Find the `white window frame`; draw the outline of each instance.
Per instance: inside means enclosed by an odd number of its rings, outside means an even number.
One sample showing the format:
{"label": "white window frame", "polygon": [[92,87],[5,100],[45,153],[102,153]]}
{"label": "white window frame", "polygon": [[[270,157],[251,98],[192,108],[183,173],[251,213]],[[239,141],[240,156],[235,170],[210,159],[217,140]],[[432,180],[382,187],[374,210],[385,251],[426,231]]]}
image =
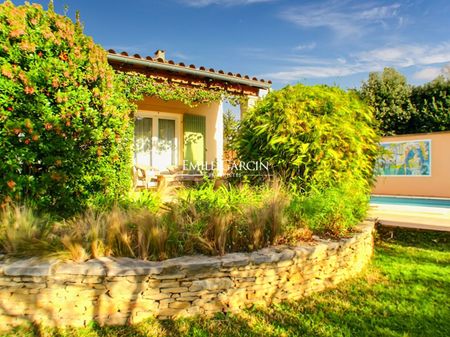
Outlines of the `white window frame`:
{"label": "white window frame", "polygon": [[157,160],[158,154],[156,150],[159,138],[159,119],[175,120],[175,150],[177,154],[175,158],[175,166],[179,166],[182,161],[182,150],[181,146],[182,132],[182,114],[156,111],[152,111],[138,110],[135,116],[136,119],[141,118],[152,118],[152,166],[156,166],[154,160]]}

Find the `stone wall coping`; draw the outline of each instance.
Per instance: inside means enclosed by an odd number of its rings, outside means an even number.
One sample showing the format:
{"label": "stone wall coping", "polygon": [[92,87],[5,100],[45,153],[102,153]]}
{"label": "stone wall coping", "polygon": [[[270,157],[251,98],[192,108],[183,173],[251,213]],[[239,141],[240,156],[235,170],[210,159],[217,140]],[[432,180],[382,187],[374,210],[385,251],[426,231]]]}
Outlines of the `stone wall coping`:
{"label": "stone wall coping", "polygon": [[85,326],[93,320],[101,325],[121,325],[138,323],[150,317],[162,319],[203,315],[209,316],[218,312],[238,312],[255,304],[264,305],[302,298],[336,285],[360,272],[371,258],[373,251],[373,234],[374,224],[369,222],[359,225],[351,236],[334,240],[321,238],[294,246],[278,245],[251,252],[233,253],[215,257],[200,255],[179,257],[158,262],[153,262],[134,259],[105,257],[78,263],[55,259],[42,259],[34,258],[18,260],[8,259],[0,260],[0,329],[6,329],[31,322],[44,326]]}
{"label": "stone wall coping", "polygon": [[335,240],[325,240],[321,239],[310,243],[302,243],[297,246],[272,246],[248,253],[230,253],[223,256],[206,256],[202,255],[184,256],[161,261],[146,261],[123,257],[118,258],[112,257],[105,257],[94,259],[79,263],[54,259],[40,259],[35,257],[27,259],[0,261],[0,275],[11,276],[33,276],[44,277],[54,275],[75,275],[108,277],[113,276],[153,276],[175,274],[181,277],[188,277],[206,273],[211,274],[220,272],[221,268],[228,268],[279,262],[291,260],[296,256],[312,256],[326,250],[339,249],[340,246],[351,244],[357,241],[359,236],[372,233],[374,226],[373,222],[365,221],[356,227],[352,237]]}

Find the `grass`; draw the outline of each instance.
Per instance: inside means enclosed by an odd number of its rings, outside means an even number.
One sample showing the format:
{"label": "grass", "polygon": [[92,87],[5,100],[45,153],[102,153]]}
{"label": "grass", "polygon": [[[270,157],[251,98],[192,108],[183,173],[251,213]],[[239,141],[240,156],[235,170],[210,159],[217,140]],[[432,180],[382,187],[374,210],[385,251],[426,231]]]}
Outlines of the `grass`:
{"label": "grass", "polygon": [[68,337],[131,336],[137,337],[150,336],[319,336],[428,336],[433,337],[450,336],[450,234],[401,231],[383,231],[377,240],[374,260],[359,277],[341,284],[338,288],[314,295],[303,300],[274,305],[268,309],[254,308],[239,315],[230,315],[220,314],[213,318],[187,319],[161,322],[153,320],[131,327],[108,327],[102,328],[93,324],[89,328],[61,330],[42,330],[36,327],[18,329],[3,336],[53,336]]}

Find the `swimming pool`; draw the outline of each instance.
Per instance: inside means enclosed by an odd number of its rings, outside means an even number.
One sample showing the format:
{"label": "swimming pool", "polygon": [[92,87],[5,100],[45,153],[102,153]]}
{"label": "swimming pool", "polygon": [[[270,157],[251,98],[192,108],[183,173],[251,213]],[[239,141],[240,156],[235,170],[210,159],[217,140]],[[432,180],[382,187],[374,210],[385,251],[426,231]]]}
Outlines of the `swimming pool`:
{"label": "swimming pool", "polygon": [[371,204],[394,205],[412,206],[431,207],[446,208],[450,208],[450,199],[431,199],[423,198],[403,197],[381,196],[371,196],[370,202]]}

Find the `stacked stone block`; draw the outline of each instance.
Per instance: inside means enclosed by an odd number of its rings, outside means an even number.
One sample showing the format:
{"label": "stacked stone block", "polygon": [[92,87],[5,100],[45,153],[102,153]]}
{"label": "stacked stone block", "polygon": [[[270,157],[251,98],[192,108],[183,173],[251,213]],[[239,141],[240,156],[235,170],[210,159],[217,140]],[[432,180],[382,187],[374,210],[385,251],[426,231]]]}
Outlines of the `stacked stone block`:
{"label": "stacked stone block", "polygon": [[285,300],[297,299],[332,286],[357,274],[370,259],[373,249],[373,223],[366,222],[360,225],[353,237],[332,241],[319,240],[298,246],[276,246],[249,253],[234,253],[220,257],[188,256],[157,262],[152,262],[123,258],[103,258],[77,263],[54,260],[46,261],[34,259],[0,262],[0,328],[5,329],[28,322],[54,326],[84,326],[94,320],[103,325],[132,324],[150,317],[163,319],[199,315],[209,315],[219,312],[237,312],[253,305],[267,305]]}

